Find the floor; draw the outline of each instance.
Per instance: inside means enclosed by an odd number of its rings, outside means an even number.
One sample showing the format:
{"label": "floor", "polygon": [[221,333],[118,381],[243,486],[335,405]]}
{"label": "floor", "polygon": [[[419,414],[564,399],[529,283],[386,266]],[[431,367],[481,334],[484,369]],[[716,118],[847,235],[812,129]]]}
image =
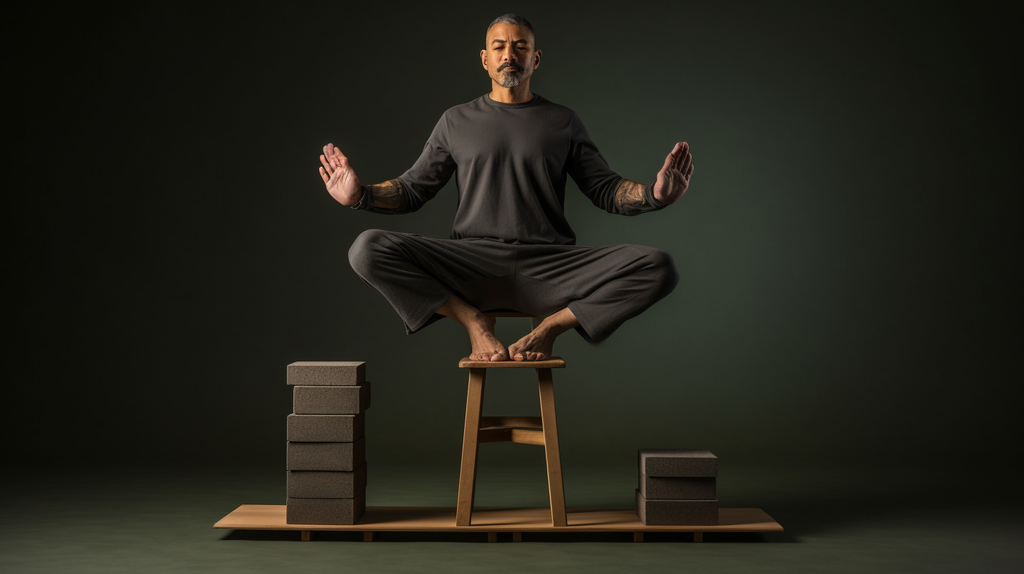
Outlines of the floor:
{"label": "floor", "polygon": [[[5,473],[0,534],[0,572],[102,573],[355,571],[360,572],[578,572],[873,572],[1020,572],[1024,557],[1024,527],[1019,519],[1024,503],[1007,472],[984,478],[954,475],[947,469],[806,465],[750,465],[721,471],[717,490],[722,507],[761,507],[784,527],[786,532],[761,534],[706,534],[702,544],[683,534],[646,535],[644,543],[634,543],[630,534],[533,534],[514,544],[508,534],[489,544],[484,534],[378,533],[373,542],[363,542],[360,533],[317,533],[311,542],[300,542],[299,533],[216,530],[211,525],[241,504],[284,504],[284,472],[275,468],[205,467],[162,469],[36,469]],[[383,506],[453,506],[457,484],[457,468],[369,466],[367,504]],[[505,468],[482,459],[477,497],[479,506],[547,505],[542,463]],[[568,506],[630,506],[636,469],[610,469],[595,465],[564,468]]]}

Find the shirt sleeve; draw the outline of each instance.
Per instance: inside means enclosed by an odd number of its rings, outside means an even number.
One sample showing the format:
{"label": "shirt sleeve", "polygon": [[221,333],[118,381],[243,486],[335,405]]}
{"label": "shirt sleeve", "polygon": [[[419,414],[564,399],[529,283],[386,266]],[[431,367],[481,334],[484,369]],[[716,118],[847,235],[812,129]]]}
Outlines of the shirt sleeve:
{"label": "shirt sleeve", "polygon": [[442,116],[427,141],[419,157],[412,167],[397,179],[402,189],[402,200],[397,208],[380,208],[375,206],[372,195],[373,191],[372,186],[362,186],[363,194],[359,201],[351,208],[378,213],[397,214],[414,212],[435,196],[449,180],[456,167],[451,155],[447,137],[447,124],[444,116]]}
{"label": "shirt sleeve", "polygon": [[[610,213],[628,215],[634,213],[625,213],[620,209],[615,200],[617,189],[624,178],[612,170],[591,139],[581,120],[574,112],[572,117],[571,134],[571,146],[569,158],[568,172],[581,191],[598,207]],[[654,209],[661,209],[665,205],[653,198],[653,185],[644,185],[644,202]]]}
{"label": "shirt sleeve", "polygon": [[420,156],[411,168],[398,178],[402,185],[407,197],[408,212],[416,211],[425,203],[434,197],[448,182],[455,171],[456,165],[452,157],[446,116],[442,116],[425,144]]}
{"label": "shirt sleeve", "polygon": [[571,119],[571,146],[569,155],[568,172],[581,191],[598,207],[612,213],[617,213],[614,197],[616,188],[623,178],[612,170],[591,139],[581,120],[574,112]]}

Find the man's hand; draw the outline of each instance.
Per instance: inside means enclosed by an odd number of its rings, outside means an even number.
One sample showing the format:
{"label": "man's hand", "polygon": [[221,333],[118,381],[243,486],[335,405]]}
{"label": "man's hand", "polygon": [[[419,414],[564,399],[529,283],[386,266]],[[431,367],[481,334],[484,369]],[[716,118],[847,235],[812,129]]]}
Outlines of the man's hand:
{"label": "man's hand", "polygon": [[330,142],[323,149],[323,154],[319,156],[322,166],[318,170],[330,195],[342,205],[351,206],[359,202],[362,196],[362,190],[359,179],[350,165],[346,156]]}
{"label": "man's hand", "polygon": [[694,169],[688,143],[684,142],[678,142],[666,158],[663,168],[658,172],[653,190],[654,197],[659,201],[665,204],[672,204],[684,195],[688,187],[690,178]]}

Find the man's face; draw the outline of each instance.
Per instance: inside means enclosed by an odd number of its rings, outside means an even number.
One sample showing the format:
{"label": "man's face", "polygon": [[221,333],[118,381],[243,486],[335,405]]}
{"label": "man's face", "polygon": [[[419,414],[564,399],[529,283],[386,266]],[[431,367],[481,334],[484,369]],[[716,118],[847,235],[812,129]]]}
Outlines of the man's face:
{"label": "man's face", "polygon": [[512,88],[528,80],[540,62],[541,52],[535,49],[533,33],[526,27],[505,23],[498,23],[491,27],[487,32],[485,49],[481,51],[482,63],[491,79],[499,85],[506,88]]}

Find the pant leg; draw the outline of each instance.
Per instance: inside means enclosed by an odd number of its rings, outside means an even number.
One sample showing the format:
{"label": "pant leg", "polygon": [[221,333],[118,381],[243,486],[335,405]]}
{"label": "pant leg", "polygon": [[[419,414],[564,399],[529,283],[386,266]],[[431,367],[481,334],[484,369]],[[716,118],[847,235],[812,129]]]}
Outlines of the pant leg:
{"label": "pant leg", "polygon": [[434,312],[454,294],[480,309],[508,308],[512,296],[514,261],[508,254],[509,245],[489,240],[455,240],[430,238],[413,234],[378,230],[367,230],[359,235],[349,250],[349,261],[354,271],[388,300],[402,319],[408,333],[413,333],[442,317]]}
{"label": "pant leg", "polygon": [[563,246],[526,246],[517,262],[516,299],[523,311],[543,317],[567,306],[580,322],[579,333],[590,342],[598,342],[605,339],[627,320],[638,315],[671,292],[678,283],[679,276],[671,256],[662,250],[644,246],[626,244],[601,247]]}

